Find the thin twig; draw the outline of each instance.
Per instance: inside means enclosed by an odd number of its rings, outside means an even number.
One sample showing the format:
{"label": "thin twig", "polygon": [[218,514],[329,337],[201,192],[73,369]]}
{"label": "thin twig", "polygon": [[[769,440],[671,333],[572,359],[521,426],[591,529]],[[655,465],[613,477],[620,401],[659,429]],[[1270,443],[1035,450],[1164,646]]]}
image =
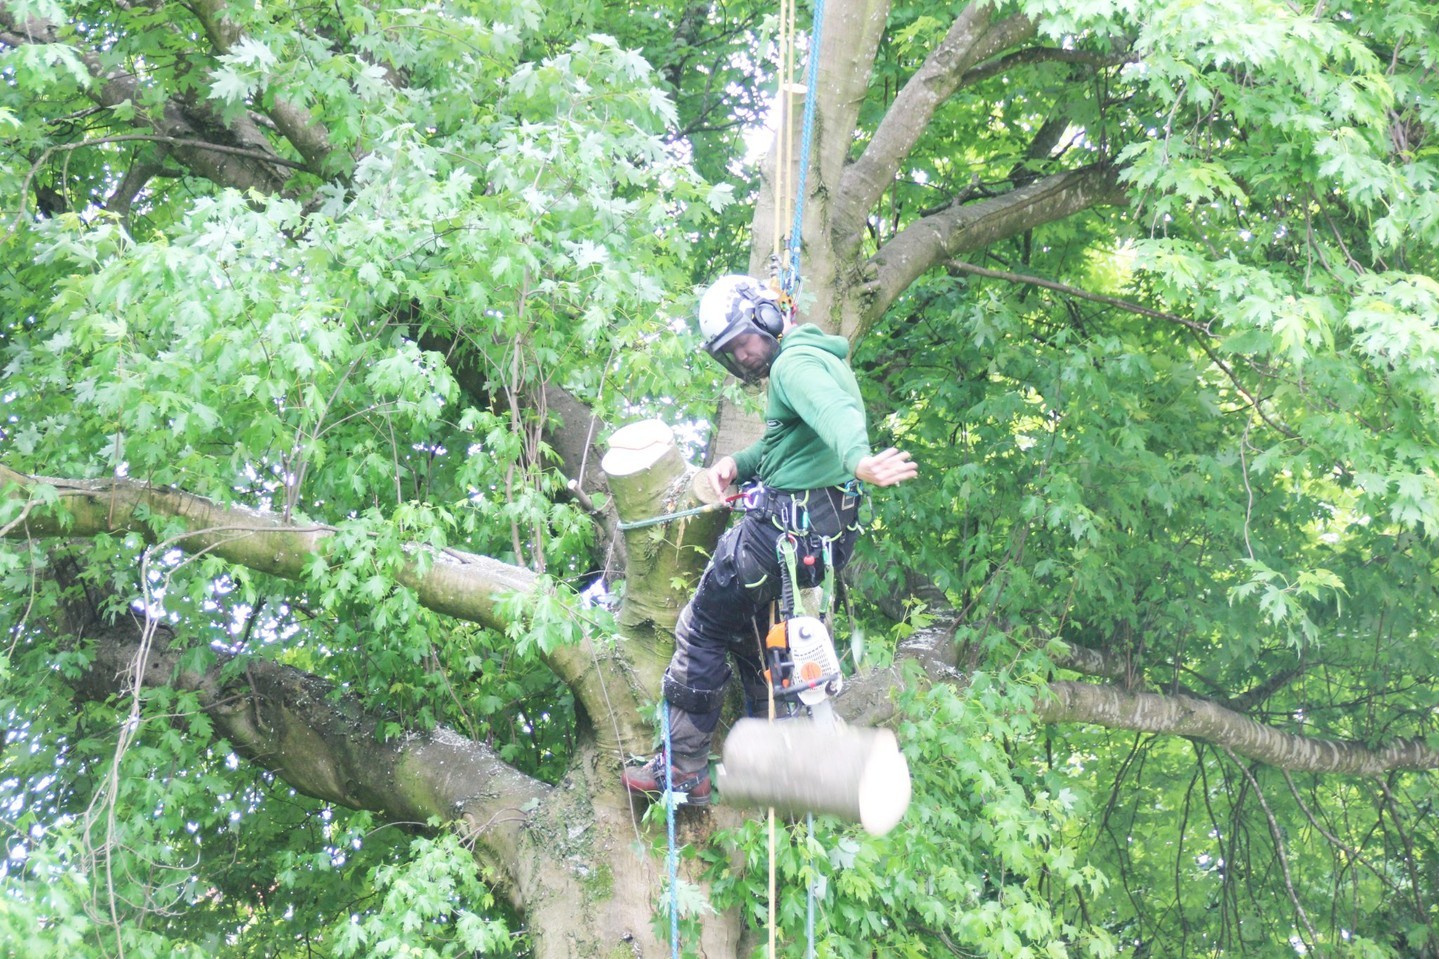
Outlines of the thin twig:
{"label": "thin twig", "polygon": [[1167,313],[1114,297],[1090,292],[1079,288],[1035,276],[989,269],[965,261],[951,260],[948,265],[958,271],[1010,282],[1032,285],[1060,292],[1073,297],[1107,305],[1142,315],[1182,325],[1206,337],[1214,337],[1213,333],[1207,326],[1174,314]]}
{"label": "thin twig", "polygon": [[1309,948],[1314,950],[1316,955],[1322,955],[1318,950],[1319,938],[1308,917],[1299,899],[1295,889],[1283,841],[1283,833],[1264,797],[1257,781],[1250,771],[1228,747],[1223,747],[1226,754],[1235,765],[1243,774],[1251,787],[1268,823],[1275,850],[1283,875],[1284,883],[1290,899],[1309,936]]}
{"label": "thin twig", "polygon": [[1401,892],[1397,885],[1385,875],[1383,871],[1370,862],[1359,850],[1351,847],[1331,832],[1322,824],[1304,801],[1288,770],[1280,769],[1282,774],[1297,804],[1312,826],[1332,845],[1344,853],[1350,860],[1371,872],[1380,883],[1397,895]]}

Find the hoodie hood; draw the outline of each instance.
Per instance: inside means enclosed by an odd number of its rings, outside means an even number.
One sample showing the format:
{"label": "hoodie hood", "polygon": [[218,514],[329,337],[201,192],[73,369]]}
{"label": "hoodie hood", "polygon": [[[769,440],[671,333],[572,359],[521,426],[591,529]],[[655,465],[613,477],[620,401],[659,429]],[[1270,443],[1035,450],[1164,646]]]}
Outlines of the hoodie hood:
{"label": "hoodie hood", "polygon": [[791,328],[780,341],[780,352],[793,348],[806,347],[821,350],[843,360],[849,356],[850,344],[844,337],[824,333],[818,326],[811,324],[803,324]]}

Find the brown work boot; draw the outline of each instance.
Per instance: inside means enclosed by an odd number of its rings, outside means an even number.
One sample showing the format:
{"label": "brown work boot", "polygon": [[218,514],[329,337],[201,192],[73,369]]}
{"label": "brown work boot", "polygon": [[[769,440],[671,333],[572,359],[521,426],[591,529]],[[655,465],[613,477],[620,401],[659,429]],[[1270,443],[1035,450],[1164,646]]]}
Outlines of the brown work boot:
{"label": "brown work boot", "polygon": [[623,784],[630,792],[652,796],[664,793],[667,774],[677,804],[684,803],[694,806],[704,806],[710,804],[712,787],[708,768],[692,773],[686,773],[676,770],[668,770],[664,754],[660,753],[642,766],[626,767],[622,777]]}

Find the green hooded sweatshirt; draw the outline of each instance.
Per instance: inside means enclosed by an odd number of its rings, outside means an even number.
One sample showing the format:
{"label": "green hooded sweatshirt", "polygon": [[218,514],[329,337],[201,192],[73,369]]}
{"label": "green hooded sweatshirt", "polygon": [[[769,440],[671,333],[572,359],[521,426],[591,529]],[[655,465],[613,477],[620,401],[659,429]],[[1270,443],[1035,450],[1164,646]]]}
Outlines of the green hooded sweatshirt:
{"label": "green hooded sweatshirt", "polygon": [[867,433],[867,420],[856,380],[846,361],[850,346],[844,338],[825,334],[816,326],[807,324],[794,327],[782,337],[769,377],[765,433],[757,443],[734,455],[740,483],[758,476],[770,487],[783,490],[801,490],[842,485],[853,479],[859,460],[871,453]]}

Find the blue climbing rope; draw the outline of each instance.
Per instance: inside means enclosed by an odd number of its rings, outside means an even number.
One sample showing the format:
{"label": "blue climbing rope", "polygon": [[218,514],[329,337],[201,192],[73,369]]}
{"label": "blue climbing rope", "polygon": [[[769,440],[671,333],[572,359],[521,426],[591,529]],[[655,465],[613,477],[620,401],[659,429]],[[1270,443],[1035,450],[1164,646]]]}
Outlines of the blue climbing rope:
{"label": "blue climbing rope", "polygon": [[[806,98],[802,123],[799,171],[794,213],[789,240],[787,261],[781,277],[782,290],[792,298],[799,287],[804,203],[807,193],[807,177],[810,164],[816,102],[820,39],[822,35],[826,0],[814,0],[809,55],[806,73]],[[812,874],[807,885],[806,936],[806,959],[815,959],[815,878]],[[807,830],[811,850],[814,838],[813,814],[807,814]],[[826,569],[832,568],[826,542]]]}
{"label": "blue climbing rope", "polygon": [[680,959],[679,921],[677,884],[678,880],[676,835],[675,830],[675,805],[672,778],[670,773],[671,751],[671,732],[669,716],[669,705],[667,700],[661,700],[661,721],[664,749],[664,763],[662,771],[665,780],[663,798],[666,809],[668,849],[667,855],[668,889],[670,911],[671,943],[673,959]]}
{"label": "blue climbing rope", "polygon": [[789,239],[787,265],[782,269],[781,284],[785,293],[793,295],[799,286],[802,224],[814,123],[819,55],[819,43],[822,32],[825,7],[825,0],[814,0],[809,57],[806,73],[806,101],[803,115],[798,179],[793,220]]}
{"label": "blue climbing rope", "polygon": [[810,872],[808,887],[806,925],[807,942],[806,947],[806,959],[815,959],[815,913],[816,901],[815,888],[817,880],[817,875],[814,866],[813,848],[814,844],[814,821],[812,813],[807,813],[807,830],[808,846],[807,851],[810,861]]}

